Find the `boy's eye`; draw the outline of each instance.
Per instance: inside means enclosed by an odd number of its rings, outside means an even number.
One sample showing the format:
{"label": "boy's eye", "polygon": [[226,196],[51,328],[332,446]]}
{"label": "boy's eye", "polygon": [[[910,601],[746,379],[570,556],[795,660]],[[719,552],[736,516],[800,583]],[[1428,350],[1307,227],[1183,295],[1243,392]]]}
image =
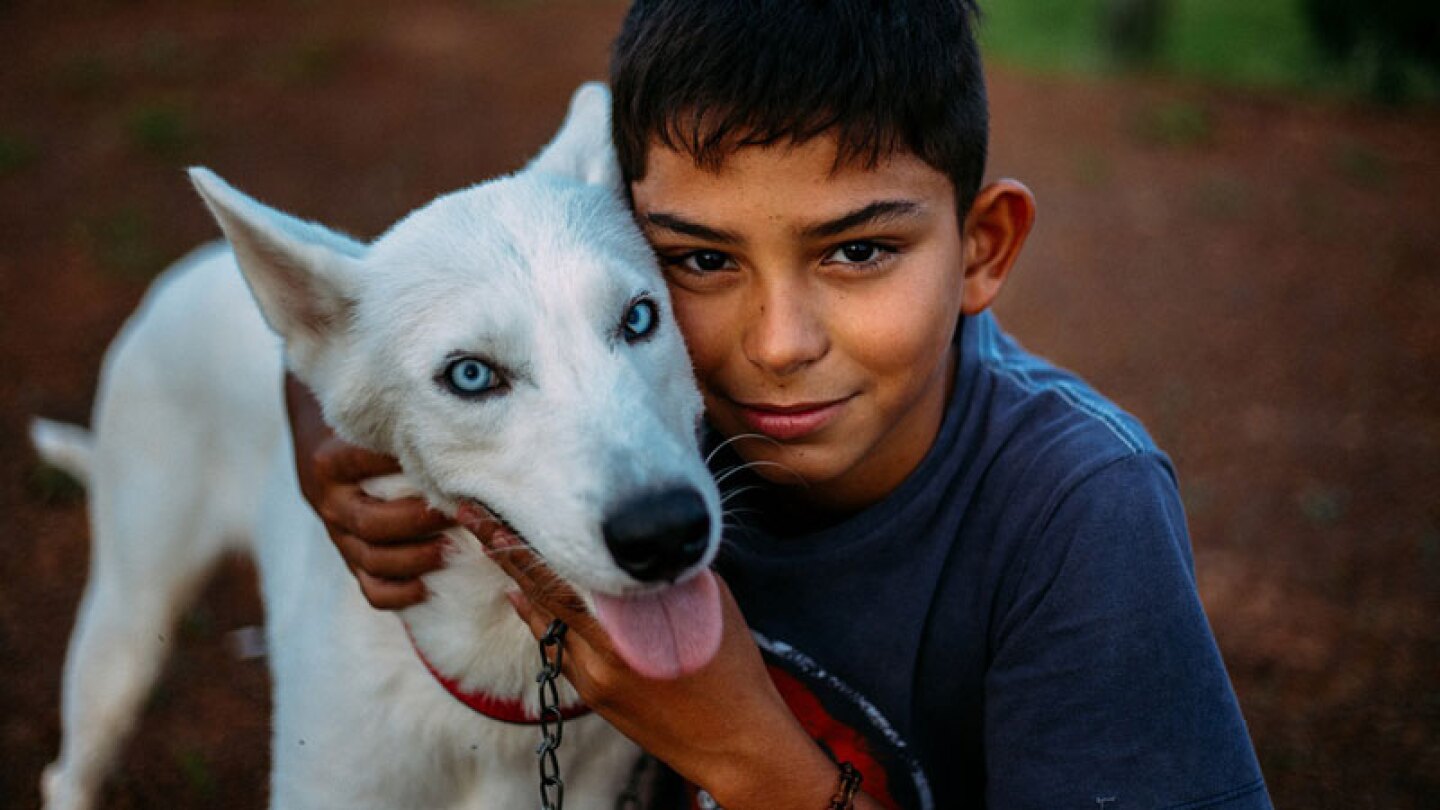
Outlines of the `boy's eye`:
{"label": "boy's eye", "polygon": [[702,250],[690,253],[681,258],[681,264],[687,269],[693,272],[708,273],[724,270],[732,266],[731,258],[723,252],[710,250]]}
{"label": "boy's eye", "polygon": [[825,263],[854,264],[871,264],[882,258],[882,254],[890,251],[875,242],[857,241],[844,244],[825,258]]}

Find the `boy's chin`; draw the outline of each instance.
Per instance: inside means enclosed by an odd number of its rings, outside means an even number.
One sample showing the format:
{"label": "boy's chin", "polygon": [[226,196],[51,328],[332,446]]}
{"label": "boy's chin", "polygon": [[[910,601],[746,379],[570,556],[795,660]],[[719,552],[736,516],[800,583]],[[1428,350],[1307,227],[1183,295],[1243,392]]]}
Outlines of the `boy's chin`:
{"label": "boy's chin", "polygon": [[792,491],[794,498],[819,505],[828,502],[830,490],[836,489],[856,466],[856,452],[851,448],[837,446],[821,437],[813,437],[803,442],[780,443],[765,439],[741,440],[736,445],[746,445],[737,450],[745,465],[753,474],[768,483]]}

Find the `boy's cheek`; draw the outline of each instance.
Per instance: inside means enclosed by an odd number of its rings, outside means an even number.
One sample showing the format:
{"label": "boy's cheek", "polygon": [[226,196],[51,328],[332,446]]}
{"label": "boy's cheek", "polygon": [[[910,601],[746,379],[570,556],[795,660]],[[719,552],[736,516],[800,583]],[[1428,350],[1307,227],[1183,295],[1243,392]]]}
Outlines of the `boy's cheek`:
{"label": "boy's cheek", "polygon": [[706,376],[722,362],[728,348],[738,344],[740,337],[729,324],[727,308],[716,296],[700,296],[671,283],[670,288],[675,319],[683,338],[702,391],[706,390]]}

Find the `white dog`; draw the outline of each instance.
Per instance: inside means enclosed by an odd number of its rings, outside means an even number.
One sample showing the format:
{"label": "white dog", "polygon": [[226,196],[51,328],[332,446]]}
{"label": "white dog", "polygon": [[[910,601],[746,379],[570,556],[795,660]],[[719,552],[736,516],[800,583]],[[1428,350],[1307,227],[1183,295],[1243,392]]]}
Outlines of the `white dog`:
{"label": "white dog", "polygon": [[[190,173],[231,246],[201,249],[165,274],[111,347],[104,364],[95,411],[95,432],[38,421],[33,434],[42,456],[89,479],[93,565],[64,671],[62,752],[42,779],[47,808],[89,808],[161,665],[170,626],[208,568],[227,547],[253,548],[259,562],[274,685],[273,808],[520,808],[537,806],[536,729],[481,717],[455,697],[538,715],[536,643],[502,595],[512,585],[468,531],[451,532],[445,568],[426,577],[430,599],[397,615],[371,609],[298,490],[281,409],[281,358],[315,392],[329,421],[346,439],[400,458],[405,478],[371,482],[382,498],[417,492],[451,515],[476,502],[489,506],[582,595],[632,667],[655,677],[673,676],[704,664],[719,644],[720,620],[716,583],[706,569],[720,540],[720,499],[697,450],[700,397],[652,255],[625,207],[609,138],[609,94],[595,84],[578,90],[559,136],[523,172],[434,200],[368,246],[264,207],[201,168]],[[595,715],[567,723],[561,755],[570,808],[610,808],[625,781],[637,749]],[[566,684],[562,703],[578,701]]]}

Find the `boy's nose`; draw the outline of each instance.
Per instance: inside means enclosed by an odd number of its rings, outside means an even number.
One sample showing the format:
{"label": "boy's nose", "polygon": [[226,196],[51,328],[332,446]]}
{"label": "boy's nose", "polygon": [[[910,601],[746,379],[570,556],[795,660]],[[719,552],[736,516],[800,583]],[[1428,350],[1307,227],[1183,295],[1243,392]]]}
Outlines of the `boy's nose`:
{"label": "boy's nose", "polygon": [[750,361],[774,376],[783,377],[799,371],[823,357],[829,347],[828,337],[805,284],[791,283],[777,286],[762,293],[752,305],[751,319],[743,338],[743,347]]}

